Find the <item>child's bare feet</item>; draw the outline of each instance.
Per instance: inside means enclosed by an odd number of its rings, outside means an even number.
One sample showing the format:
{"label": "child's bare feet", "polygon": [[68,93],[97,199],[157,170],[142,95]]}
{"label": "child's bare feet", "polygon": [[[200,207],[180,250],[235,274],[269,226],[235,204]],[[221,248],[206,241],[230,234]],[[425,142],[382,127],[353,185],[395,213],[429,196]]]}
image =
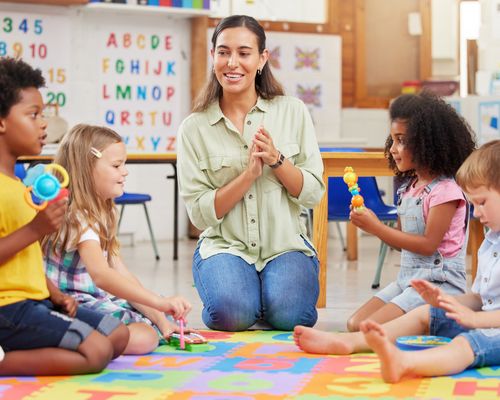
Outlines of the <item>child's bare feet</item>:
{"label": "child's bare feet", "polygon": [[345,335],[350,335],[349,333],[345,334],[341,333],[337,334],[302,326],[295,326],[293,335],[295,343],[299,348],[305,352],[319,354],[331,354],[342,355],[351,354],[353,351],[353,346]]}
{"label": "child's bare feet", "polygon": [[367,319],[360,324],[360,330],[364,335],[366,342],[379,357],[381,365],[381,373],[385,382],[392,383],[398,382],[409,372],[405,366],[404,360],[406,359],[404,352],[399,350],[394,344],[390,342],[382,326],[375,322]]}

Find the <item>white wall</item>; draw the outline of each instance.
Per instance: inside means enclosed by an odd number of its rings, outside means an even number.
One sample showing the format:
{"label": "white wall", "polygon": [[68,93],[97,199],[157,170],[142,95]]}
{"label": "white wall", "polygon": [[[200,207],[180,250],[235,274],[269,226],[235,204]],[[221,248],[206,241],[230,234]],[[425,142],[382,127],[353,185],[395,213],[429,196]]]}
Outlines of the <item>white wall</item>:
{"label": "white wall", "polygon": [[481,23],[480,36],[478,41],[479,53],[479,69],[485,71],[493,72],[494,71],[500,71],[500,0],[480,0],[481,6]]}
{"label": "white wall", "polygon": [[326,2],[329,0],[256,0],[252,1],[244,0],[211,0],[211,9],[216,17],[223,17],[233,14],[244,14],[252,16],[257,19],[269,20],[292,21],[315,23],[321,23],[326,22]]}

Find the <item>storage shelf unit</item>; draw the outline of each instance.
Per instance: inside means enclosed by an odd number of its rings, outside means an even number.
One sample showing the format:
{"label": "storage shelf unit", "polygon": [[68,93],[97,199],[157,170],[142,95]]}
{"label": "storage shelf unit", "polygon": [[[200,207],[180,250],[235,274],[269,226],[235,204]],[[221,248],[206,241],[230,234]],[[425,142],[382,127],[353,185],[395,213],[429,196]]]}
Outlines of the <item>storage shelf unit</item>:
{"label": "storage shelf unit", "polygon": [[210,15],[210,10],[204,9],[198,9],[173,7],[138,5],[123,4],[117,3],[89,3],[86,5],[81,7],[81,10],[91,12],[106,12],[124,14],[140,14],[138,13],[170,16],[174,18],[189,18],[193,17],[206,16]]}

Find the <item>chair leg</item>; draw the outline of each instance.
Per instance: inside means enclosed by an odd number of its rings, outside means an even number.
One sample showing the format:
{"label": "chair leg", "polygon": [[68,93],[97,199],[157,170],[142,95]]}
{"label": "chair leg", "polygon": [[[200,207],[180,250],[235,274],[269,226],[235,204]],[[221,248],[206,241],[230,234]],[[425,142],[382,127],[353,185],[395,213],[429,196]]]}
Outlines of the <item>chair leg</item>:
{"label": "chair leg", "polygon": [[373,290],[374,289],[377,289],[380,285],[381,272],[382,270],[386,255],[388,246],[385,242],[381,241],[380,246],[379,253],[377,261],[377,269],[371,286]]}
{"label": "chair leg", "polygon": [[345,251],[347,250],[344,239],[341,227],[340,226],[340,222],[338,221],[335,222],[339,236],[341,243],[341,244],[343,251]]}
{"label": "chair leg", "polygon": [[[385,242],[381,241],[378,258],[377,261],[377,267],[375,275],[372,284],[372,289],[377,289],[380,285],[381,272],[384,264],[387,252],[388,246]],[[394,226],[394,224],[391,220],[391,222],[387,223],[388,226]]]}
{"label": "chair leg", "polygon": [[150,234],[151,240],[155,254],[156,260],[159,260],[160,258],[156,242],[152,228],[151,222],[150,221],[149,214],[147,208],[146,203],[143,203],[145,213],[149,230]]}
{"label": "chair leg", "polygon": [[118,224],[117,231],[119,231],[121,223],[123,217],[124,209],[125,205],[122,205],[120,211],[119,219]]}

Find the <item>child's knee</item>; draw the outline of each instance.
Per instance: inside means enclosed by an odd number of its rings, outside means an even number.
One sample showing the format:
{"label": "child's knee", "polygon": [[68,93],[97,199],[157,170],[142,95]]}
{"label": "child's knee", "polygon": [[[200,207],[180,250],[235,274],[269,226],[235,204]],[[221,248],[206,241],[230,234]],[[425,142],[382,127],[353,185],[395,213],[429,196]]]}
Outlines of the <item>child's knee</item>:
{"label": "child's knee", "polygon": [[130,336],[130,332],[126,325],[120,324],[108,337],[112,343],[114,351],[113,359],[117,357],[122,354],[125,350],[128,344]]}
{"label": "child's knee", "polygon": [[359,330],[359,326],[361,322],[361,321],[356,318],[355,316],[351,316],[348,320],[346,326],[347,324],[347,330],[350,332],[358,332]]}
{"label": "child's knee", "polygon": [[147,354],[151,352],[157,348],[159,344],[159,337],[155,329],[151,326],[145,323],[135,323],[128,326],[130,335],[128,343],[125,350],[125,354]]}
{"label": "child's knee", "polygon": [[102,371],[110,362],[113,356],[113,346],[110,340],[96,331],[94,331],[85,339],[79,347],[78,350],[86,359],[88,363],[88,372],[95,373]]}

